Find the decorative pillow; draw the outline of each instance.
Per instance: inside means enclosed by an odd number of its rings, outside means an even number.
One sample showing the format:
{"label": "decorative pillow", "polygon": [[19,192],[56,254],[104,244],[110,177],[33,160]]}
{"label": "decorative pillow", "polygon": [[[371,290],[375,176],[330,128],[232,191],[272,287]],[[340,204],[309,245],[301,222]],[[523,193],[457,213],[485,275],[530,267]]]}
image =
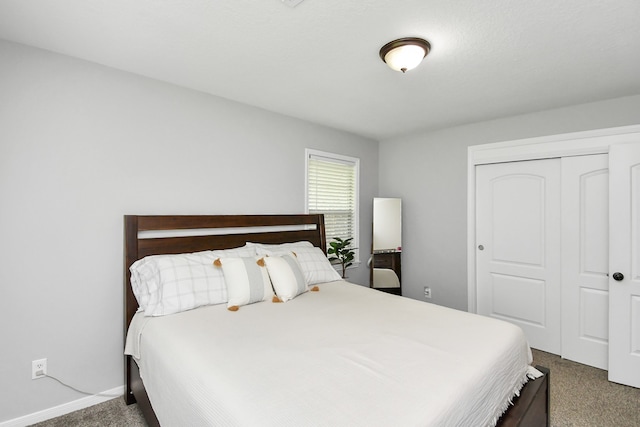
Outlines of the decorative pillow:
{"label": "decorative pillow", "polygon": [[307,285],[311,285],[339,280],[341,280],[341,276],[332,266],[325,255],[319,247],[309,247],[299,246],[287,251],[266,249],[259,247],[256,248],[259,255],[267,255],[274,256],[285,255],[291,252],[295,252],[297,260],[305,277]]}
{"label": "decorative pillow", "polygon": [[219,257],[226,256],[255,256],[255,248],[242,247],[228,250],[206,251],[188,254],[164,255],[149,256],[137,261],[130,267],[132,289],[140,307],[146,316],[160,316],[188,310],[205,305],[221,304],[227,301],[227,290],[222,272],[213,266],[212,262]]}
{"label": "decorative pillow", "polygon": [[263,258],[266,265],[275,292],[282,302],[290,300],[303,293],[308,291],[307,283],[294,254],[290,254],[279,256],[267,256]]}
{"label": "decorative pillow", "polygon": [[254,257],[224,258],[220,258],[215,261],[215,265],[220,265],[224,275],[227,288],[228,299],[227,306],[230,310],[237,310],[238,307],[245,305],[272,299],[274,295],[268,272],[262,257],[252,256]]}

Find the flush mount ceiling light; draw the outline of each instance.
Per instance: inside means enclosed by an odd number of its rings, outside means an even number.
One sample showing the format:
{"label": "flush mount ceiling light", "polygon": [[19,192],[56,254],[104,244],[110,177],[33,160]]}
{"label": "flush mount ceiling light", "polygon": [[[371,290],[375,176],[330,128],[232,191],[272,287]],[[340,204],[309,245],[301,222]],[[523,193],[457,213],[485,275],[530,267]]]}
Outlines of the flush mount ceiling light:
{"label": "flush mount ceiling light", "polygon": [[380,58],[393,70],[405,72],[418,66],[430,51],[431,47],[429,42],[420,38],[409,37],[397,39],[386,44],[380,49]]}

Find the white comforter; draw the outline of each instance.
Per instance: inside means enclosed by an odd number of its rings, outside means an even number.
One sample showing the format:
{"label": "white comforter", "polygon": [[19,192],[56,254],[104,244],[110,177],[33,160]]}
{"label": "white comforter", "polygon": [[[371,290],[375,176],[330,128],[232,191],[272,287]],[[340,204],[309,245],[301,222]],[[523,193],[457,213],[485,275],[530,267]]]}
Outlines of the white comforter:
{"label": "white comforter", "polygon": [[236,312],[228,311],[224,305],[210,306],[168,316],[151,318],[136,314],[128,335],[126,352],[138,358],[142,377],[156,414],[163,427],[180,426],[492,426],[514,395],[535,371],[529,367],[531,353],[520,329],[508,323],[388,294],[340,281],[320,285],[320,292],[308,292],[284,304],[265,302],[242,307]]}

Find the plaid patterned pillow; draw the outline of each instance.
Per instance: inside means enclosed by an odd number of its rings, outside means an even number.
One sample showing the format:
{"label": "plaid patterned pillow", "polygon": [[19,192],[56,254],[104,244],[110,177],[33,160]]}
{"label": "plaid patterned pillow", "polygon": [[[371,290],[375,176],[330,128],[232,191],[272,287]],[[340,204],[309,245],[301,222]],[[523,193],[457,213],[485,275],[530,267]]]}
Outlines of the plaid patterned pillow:
{"label": "plaid patterned pillow", "polygon": [[213,266],[213,261],[222,256],[251,256],[256,254],[254,248],[244,247],[235,249],[219,251],[206,251],[188,254],[166,255],[157,255],[146,257],[135,262],[130,268],[132,289],[141,309],[148,316],[159,316],[176,313],[206,305],[220,304],[227,302],[227,289],[222,271]]}

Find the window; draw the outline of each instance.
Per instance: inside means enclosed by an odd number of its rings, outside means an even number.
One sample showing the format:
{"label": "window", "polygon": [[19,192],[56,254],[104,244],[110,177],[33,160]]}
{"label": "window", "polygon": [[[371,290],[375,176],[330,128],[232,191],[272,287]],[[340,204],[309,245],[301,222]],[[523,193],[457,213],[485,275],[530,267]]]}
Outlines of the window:
{"label": "window", "polygon": [[359,261],[358,217],[359,159],[330,153],[306,149],[306,195],[307,199],[306,208],[307,213],[314,214],[324,214],[327,245],[334,237],[347,238],[353,238],[351,246],[356,253],[355,262]]}

